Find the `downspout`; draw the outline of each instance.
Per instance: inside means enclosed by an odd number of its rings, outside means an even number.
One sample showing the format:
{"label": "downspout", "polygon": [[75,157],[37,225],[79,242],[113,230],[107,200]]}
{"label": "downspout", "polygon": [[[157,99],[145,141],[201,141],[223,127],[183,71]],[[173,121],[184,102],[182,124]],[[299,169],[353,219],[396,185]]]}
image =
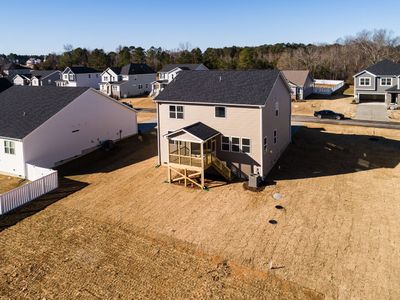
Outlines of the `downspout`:
{"label": "downspout", "polygon": [[263,109],[260,105],[259,109],[260,111],[260,134],[261,152],[261,161],[260,159],[261,175],[263,181],[265,177],[264,174],[264,156],[263,139],[263,119],[262,117]]}
{"label": "downspout", "polygon": [[161,157],[160,140],[160,128],[159,107],[159,105],[161,104],[157,103],[157,140],[158,156],[158,165],[161,165]]}

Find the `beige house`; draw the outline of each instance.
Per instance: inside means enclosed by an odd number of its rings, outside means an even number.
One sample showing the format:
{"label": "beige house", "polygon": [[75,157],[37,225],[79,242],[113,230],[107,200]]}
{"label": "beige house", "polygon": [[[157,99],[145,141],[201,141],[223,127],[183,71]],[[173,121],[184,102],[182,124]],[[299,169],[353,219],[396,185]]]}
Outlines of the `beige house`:
{"label": "beige house", "polygon": [[314,85],[314,80],[309,70],[283,70],[282,72],[287,80],[291,90],[292,99],[297,100],[304,100],[313,93]]}
{"label": "beige house", "polygon": [[290,89],[282,73],[276,70],[256,70],[252,71],[211,71],[205,72],[189,71],[183,72],[156,97],[158,125],[158,143],[159,163],[168,167],[169,182],[179,180],[194,184],[204,188],[204,179],[207,169],[212,167],[222,175],[229,180],[233,177],[247,178],[250,174],[258,174],[264,178],[274,165],[291,140],[291,127],[290,123],[291,109]]}

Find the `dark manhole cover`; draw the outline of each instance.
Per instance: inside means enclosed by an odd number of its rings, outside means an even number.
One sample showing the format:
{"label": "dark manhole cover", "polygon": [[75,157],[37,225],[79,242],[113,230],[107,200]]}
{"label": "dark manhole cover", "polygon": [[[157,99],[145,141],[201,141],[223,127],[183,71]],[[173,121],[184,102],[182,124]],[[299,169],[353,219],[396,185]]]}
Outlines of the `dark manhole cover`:
{"label": "dark manhole cover", "polygon": [[274,224],[274,225],[278,223],[276,220],[272,219],[270,220],[269,221],[270,224]]}
{"label": "dark manhole cover", "polygon": [[284,207],[280,205],[276,205],[275,208],[280,210],[284,209]]}

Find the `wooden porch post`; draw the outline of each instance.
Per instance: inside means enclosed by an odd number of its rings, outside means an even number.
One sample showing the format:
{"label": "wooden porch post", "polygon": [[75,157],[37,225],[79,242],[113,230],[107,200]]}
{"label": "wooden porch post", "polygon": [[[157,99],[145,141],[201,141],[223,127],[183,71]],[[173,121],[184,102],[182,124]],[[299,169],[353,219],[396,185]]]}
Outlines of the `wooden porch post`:
{"label": "wooden porch post", "polygon": [[185,167],[184,171],[184,175],[185,179],[184,177],[184,184],[186,188],[187,186],[187,170]]}
{"label": "wooden porch post", "polygon": [[201,145],[201,186],[203,190],[204,188],[204,142],[202,142]]}

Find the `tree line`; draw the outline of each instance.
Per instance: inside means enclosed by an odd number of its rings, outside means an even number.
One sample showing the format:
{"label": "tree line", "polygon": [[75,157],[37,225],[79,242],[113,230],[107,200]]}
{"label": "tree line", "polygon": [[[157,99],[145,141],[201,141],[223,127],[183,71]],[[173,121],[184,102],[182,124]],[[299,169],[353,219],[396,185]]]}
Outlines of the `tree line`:
{"label": "tree line", "polygon": [[[297,70],[304,69],[310,70],[315,78],[334,79],[343,79],[350,82],[353,75],[364,68],[385,58],[400,62],[400,38],[385,29],[369,31],[365,30],[353,36],[349,36],[338,40],[332,44],[317,44],[281,43],[270,45],[264,45],[252,47],[241,47],[207,48],[204,52],[199,48],[193,48],[188,44],[182,44],[177,50],[166,50],[159,47],[152,47],[148,49],[132,46],[120,46],[116,51],[106,52],[102,49],[89,50],[84,48],[74,48],[70,45],[64,46],[64,52],[58,55],[54,53],[48,54],[45,61],[36,67],[40,69],[62,69],[68,66],[77,65],[92,67],[101,71],[109,67],[117,67],[125,65],[131,62],[136,63],[146,63],[154,69],[159,71],[165,64],[176,63],[202,63],[211,69],[265,69],[272,68]],[[8,60],[3,54],[2,58]]]}

